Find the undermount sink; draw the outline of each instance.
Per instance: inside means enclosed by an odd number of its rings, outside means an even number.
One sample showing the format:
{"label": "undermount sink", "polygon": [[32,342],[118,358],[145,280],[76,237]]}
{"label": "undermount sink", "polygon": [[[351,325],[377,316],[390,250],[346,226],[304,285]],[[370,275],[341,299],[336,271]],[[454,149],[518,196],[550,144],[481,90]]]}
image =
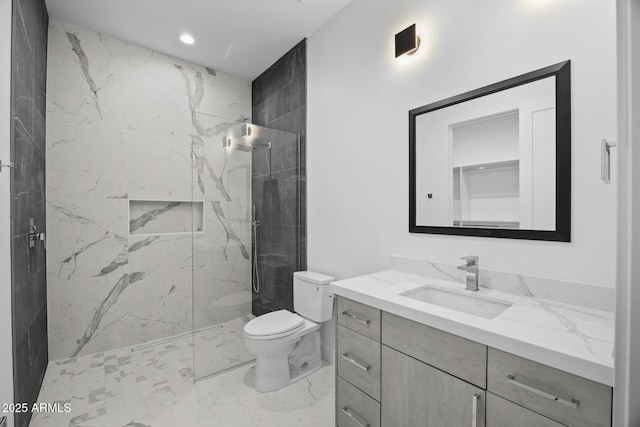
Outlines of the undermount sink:
{"label": "undermount sink", "polygon": [[488,319],[493,319],[510,307],[512,303],[479,296],[468,291],[457,291],[438,288],[427,285],[420,288],[405,292],[399,295],[419,301],[481,317]]}

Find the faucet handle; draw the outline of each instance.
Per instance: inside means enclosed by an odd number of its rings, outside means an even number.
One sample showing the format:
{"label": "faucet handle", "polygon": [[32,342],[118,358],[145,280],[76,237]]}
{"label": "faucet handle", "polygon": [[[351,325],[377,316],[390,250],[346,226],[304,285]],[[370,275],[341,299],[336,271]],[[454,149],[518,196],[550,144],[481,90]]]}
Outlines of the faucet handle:
{"label": "faucet handle", "polygon": [[459,259],[466,261],[466,262],[468,266],[477,265],[479,262],[479,257],[477,256],[464,256],[466,257],[462,257]]}

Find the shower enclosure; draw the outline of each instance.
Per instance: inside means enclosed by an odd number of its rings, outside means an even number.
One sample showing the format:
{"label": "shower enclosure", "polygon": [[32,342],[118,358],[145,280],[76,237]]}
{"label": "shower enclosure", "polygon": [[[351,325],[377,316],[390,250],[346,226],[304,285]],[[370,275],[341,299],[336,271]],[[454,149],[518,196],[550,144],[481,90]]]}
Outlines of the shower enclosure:
{"label": "shower enclosure", "polygon": [[[252,302],[277,301],[278,285],[283,278],[277,276],[289,273],[281,266],[298,266],[300,238],[284,231],[288,227],[299,231],[301,209],[299,136],[246,123],[229,123],[227,119],[195,112],[193,119],[192,152],[193,173],[192,180],[192,265],[193,357],[194,377],[196,381],[253,361],[253,355],[246,350],[243,338],[243,327],[252,317]],[[294,263],[286,263],[289,257],[294,257]]]}

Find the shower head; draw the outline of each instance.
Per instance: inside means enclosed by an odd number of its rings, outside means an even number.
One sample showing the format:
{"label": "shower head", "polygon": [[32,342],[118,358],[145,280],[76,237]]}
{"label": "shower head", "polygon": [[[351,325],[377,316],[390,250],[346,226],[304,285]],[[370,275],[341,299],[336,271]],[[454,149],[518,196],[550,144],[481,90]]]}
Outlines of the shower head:
{"label": "shower head", "polygon": [[253,150],[253,145],[242,142],[236,142],[230,137],[224,137],[223,140],[223,148],[232,150],[236,150],[248,152]]}
{"label": "shower head", "polygon": [[248,152],[257,149],[266,149],[271,150],[272,146],[271,142],[265,142],[255,141],[247,143],[248,142],[242,141],[237,142],[229,137],[223,137],[223,148],[232,150],[236,150]]}
{"label": "shower head", "polygon": [[270,141],[265,140],[265,138],[260,136],[260,127],[248,123],[244,123],[240,127],[232,128],[227,136],[223,137],[223,147],[225,148],[243,151],[251,151],[257,148],[262,148],[271,149],[272,146]]}

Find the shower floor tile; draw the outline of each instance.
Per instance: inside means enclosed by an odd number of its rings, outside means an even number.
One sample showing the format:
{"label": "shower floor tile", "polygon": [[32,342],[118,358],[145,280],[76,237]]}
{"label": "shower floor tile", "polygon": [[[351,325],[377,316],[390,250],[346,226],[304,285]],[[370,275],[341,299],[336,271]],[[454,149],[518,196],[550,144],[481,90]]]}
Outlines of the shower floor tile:
{"label": "shower floor tile", "polygon": [[248,351],[244,342],[243,333],[243,329],[247,322],[254,318],[251,314],[243,317],[234,319],[225,323],[196,334],[194,338],[195,349],[194,354],[194,373],[196,378],[202,378],[232,368],[241,364],[255,360],[255,356]]}
{"label": "shower floor tile", "polygon": [[[34,413],[30,426],[35,427],[192,427],[224,426],[245,427],[330,426],[334,424],[334,367],[328,364],[308,377],[284,389],[270,393],[258,393],[252,388],[254,367],[252,363],[194,383],[193,354],[193,339],[189,336],[172,341],[135,348],[125,348],[71,359],[50,362],[37,403],[71,404],[71,412]],[[210,337],[217,336],[222,347],[226,346],[224,334],[218,329]],[[213,350],[216,341],[208,340]],[[196,367],[200,356],[196,353]],[[237,329],[230,325],[229,330]]]}

